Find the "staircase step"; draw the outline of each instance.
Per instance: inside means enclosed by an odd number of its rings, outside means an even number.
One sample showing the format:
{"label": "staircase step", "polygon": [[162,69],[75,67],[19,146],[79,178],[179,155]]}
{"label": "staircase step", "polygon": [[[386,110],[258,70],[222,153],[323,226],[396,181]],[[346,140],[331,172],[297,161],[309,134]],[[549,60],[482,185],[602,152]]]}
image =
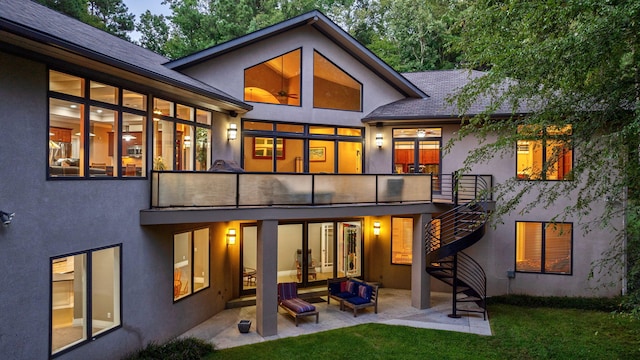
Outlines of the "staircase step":
{"label": "staircase step", "polygon": [[430,272],[430,276],[431,275],[437,278],[453,278],[453,276],[454,275],[441,272],[433,271],[435,272]]}
{"label": "staircase step", "polygon": [[478,297],[472,296],[468,296],[468,297],[456,299],[457,302],[477,302],[482,301],[482,299]]}

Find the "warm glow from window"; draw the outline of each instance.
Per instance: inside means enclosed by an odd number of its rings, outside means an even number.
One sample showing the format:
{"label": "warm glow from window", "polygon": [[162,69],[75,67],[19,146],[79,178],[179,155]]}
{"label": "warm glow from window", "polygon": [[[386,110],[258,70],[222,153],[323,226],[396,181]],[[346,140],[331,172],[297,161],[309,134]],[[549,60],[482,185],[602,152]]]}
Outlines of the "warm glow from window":
{"label": "warm glow from window", "polygon": [[402,218],[394,217],[392,220],[391,254],[392,258],[391,260],[392,264],[410,265],[412,261],[413,224],[413,218]]}
{"label": "warm glow from window", "polygon": [[244,101],[300,106],[301,72],[301,50],[298,49],[246,69],[244,73],[245,78],[244,83]]}
{"label": "warm glow from window", "polygon": [[571,274],[572,248],[572,224],[562,223],[522,222],[516,222],[516,271],[546,273]]}
{"label": "warm glow from window", "polygon": [[360,83],[326,58],[318,53],[314,51],[314,80],[313,87],[314,91],[313,98],[315,108],[321,108],[341,110],[361,111],[362,84]]}
{"label": "warm glow from window", "polygon": [[517,141],[517,175],[519,179],[536,180],[571,180],[572,161],[573,157],[570,139],[566,138],[571,136],[572,130],[571,125],[567,125],[560,129],[557,127],[549,127],[544,130],[538,128],[521,126],[518,130],[519,133],[532,138],[530,139]]}

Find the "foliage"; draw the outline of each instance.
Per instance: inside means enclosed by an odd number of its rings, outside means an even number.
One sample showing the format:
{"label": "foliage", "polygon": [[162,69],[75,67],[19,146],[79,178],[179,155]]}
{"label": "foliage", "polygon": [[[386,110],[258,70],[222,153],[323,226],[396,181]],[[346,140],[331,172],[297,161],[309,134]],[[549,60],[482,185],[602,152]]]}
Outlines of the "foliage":
{"label": "foliage", "polygon": [[[606,272],[615,266],[624,266],[622,253],[639,240],[638,234],[626,234],[616,221],[627,213],[636,213],[640,198],[636,177],[640,172],[638,153],[640,71],[639,66],[640,2],[633,0],[604,1],[598,0],[540,1],[510,0],[469,0],[460,20],[460,37],[457,48],[463,51],[466,67],[487,70],[487,75],[475,80],[454,98],[461,113],[466,113],[472,104],[482,97],[490,100],[492,105],[483,114],[467,119],[454,142],[470,136],[478,138],[481,144],[465,161],[466,168],[504,155],[513,156],[516,141],[530,138],[541,139],[543,132],[518,133],[518,128],[541,129],[572,127],[572,134],[559,140],[573,147],[575,157],[571,177],[579,181],[518,181],[515,176],[495,188],[498,207],[494,219],[497,223],[504,214],[515,212],[522,214],[536,208],[548,208],[562,198],[571,204],[552,219],[560,221],[569,214],[578,219],[586,234],[595,227],[606,228],[619,235],[611,248],[594,267],[594,271]],[[492,119],[489,114],[505,107],[512,115],[510,121]],[[538,175],[557,165],[557,157],[551,156]],[[527,116],[517,116],[524,111]]]}
{"label": "foliage", "polygon": [[120,0],[36,0],[41,4],[82,21],[97,28],[101,29],[126,40],[130,40],[128,33],[134,30],[134,23],[135,15],[128,13],[128,7]]}
{"label": "foliage", "polygon": [[160,360],[164,359],[181,360],[198,360],[214,352],[214,348],[212,344],[196,338],[186,338],[182,339],[175,339],[163,344],[152,343],[148,345],[140,351],[125,358],[125,360]]}
{"label": "foliage", "polygon": [[451,35],[449,28],[453,22],[450,18],[451,14],[448,5],[449,1],[440,0],[436,1],[388,0],[381,0],[381,15],[384,19],[383,23],[386,31],[379,31],[380,37],[371,43],[371,49],[398,71],[403,72],[409,72],[451,68],[455,66],[456,54],[448,54],[447,43]]}
{"label": "foliage", "polygon": [[[451,50],[448,44],[455,35],[455,20],[460,12],[457,1],[443,0],[420,2],[403,0],[233,0],[165,0],[173,14],[166,18],[150,14],[142,15],[136,29],[143,34],[140,40],[141,45],[171,58],[178,58],[272,25],[315,9],[320,10],[335,21],[357,39],[398,71],[418,71],[432,69],[454,68],[457,64],[459,53]],[[408,12],[414,16],[405,16]]]}
{"label": "foliage", "polygon": [[640,332],[640,320],[606,312],[569,309],[525,308],[510,305],[494,304],[489,307],[493,336],[487,336],[447,331],[378,324],[365,324],[312,334],[263,342],[251,345],[219,350],[205,358],[210,360],[219,359],[263,359],[267,353],[269,358],[342,359],[423,359],[430,354],[439,359],[630,359],[639,357],[638,336]]}
{"label": "foliage", "polygon": [[136,24],[136,29],[140,34],[139,42],[146,48],[157,53],[165,56],[169,55],[164,48],[169,38],[169,27],[166,19],[164,15],[154,15],[148,9],[140,16],[140,20]]}
{"label": "foliage", "polygon": [[543,297],[524,295],[505,295],[501,296],[495,296],[487,298],[487,302],[489,306],[496,304],[512,305],[522,307],[546,307],[560,309],[573,309],[612,312],[621,310],[622,298],[610,298],[562,297]]}

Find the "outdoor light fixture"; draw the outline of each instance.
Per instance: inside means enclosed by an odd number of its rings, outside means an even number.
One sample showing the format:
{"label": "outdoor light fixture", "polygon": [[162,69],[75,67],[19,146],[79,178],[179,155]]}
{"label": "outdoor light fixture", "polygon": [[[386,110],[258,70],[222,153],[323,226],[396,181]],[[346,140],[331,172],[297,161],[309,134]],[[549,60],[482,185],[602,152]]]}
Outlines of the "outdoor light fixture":
{"label": "outdoor light fixture", "polygon": [[379,221],[374,221],[373,224],[373,234],[376,236],[380,235],[380,228],[381,226]]}
{"label": "outdoor light fixture", "polygon": [[380,148],[382,147],[383,143],[383,137],[382,133],[377,133],[376,135],[375,142],[377,147]]}
{"label": "outdoor light fixture", "polygon": [[237,137],[237,125],[233,123],[229,124],[229,129],[228,127],[227,132],[228,140],[235,140]]}
{"label": "outdoor light fixture", "polygon": [[9,226],[11,222],[15,215],[15,213],[8,213],[0,210],[0,220],[5,227]]}
{"label": "outdoor light fixture", "polygon": [[226,235],[227,241],[227,245],[235,245],[236,241],[236,229],[234,228],[230,228],[227,233]]}

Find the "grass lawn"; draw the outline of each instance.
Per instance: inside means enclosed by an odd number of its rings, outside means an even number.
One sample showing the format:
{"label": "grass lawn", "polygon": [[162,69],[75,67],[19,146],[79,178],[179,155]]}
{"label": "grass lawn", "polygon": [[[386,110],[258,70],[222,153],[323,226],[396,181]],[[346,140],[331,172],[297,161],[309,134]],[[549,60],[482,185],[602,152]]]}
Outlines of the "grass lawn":
{"label": "grass lawn", "polygon": [[210,360],[225,359],[356,359],[557,359],[640,359],[640,321],[629,316],[604,312],[568,309],[533,308],[501,304],[490,305],[491,326],[494,336],[486,336],[376,324],[362,325],[222,350],[217,350],[206,359]]}

